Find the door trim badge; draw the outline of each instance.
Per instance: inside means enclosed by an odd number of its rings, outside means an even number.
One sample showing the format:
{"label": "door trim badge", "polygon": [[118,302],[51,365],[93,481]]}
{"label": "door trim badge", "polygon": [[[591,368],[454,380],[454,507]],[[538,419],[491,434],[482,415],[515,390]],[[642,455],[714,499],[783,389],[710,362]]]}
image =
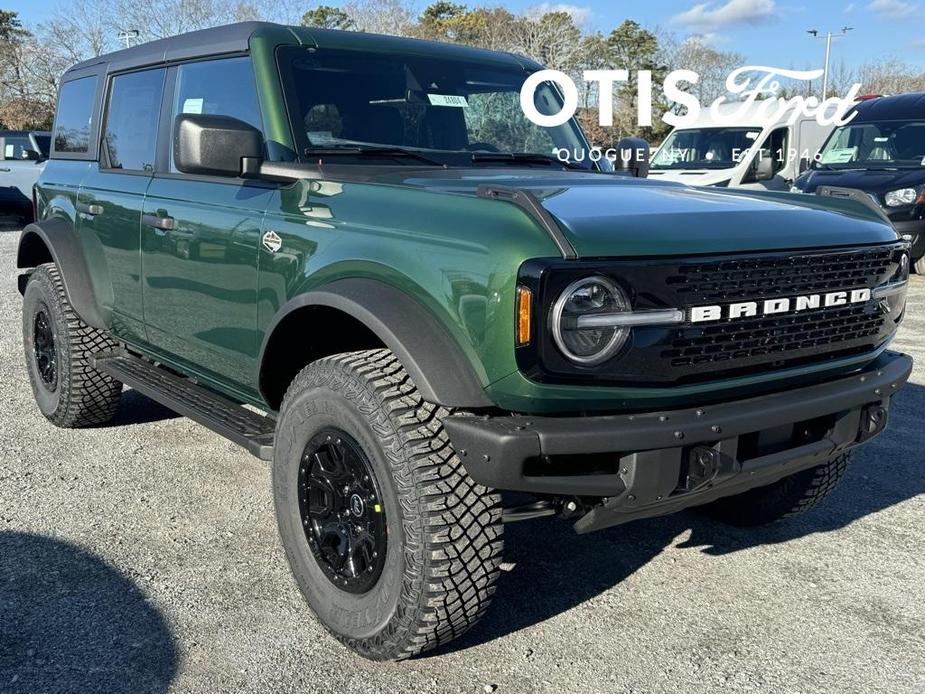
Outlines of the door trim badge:
{"label": "door trim badge", "polygon": [[267,230],[262,237],[262,244],[270,253],[275,253],[282,247],[282,240],[278,234],[271,230]]}

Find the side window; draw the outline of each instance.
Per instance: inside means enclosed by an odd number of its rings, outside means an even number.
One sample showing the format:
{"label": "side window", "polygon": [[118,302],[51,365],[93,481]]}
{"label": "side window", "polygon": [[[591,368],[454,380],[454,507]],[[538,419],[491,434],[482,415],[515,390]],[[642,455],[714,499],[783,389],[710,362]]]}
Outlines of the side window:
{"label": "side window", "polygon": [[27,137],[19,136],[7,136],[4,138],[3,159],[21,159],[24,151],[33,148],[30,141]]}
{"label": "side window", "polygon": [[56,153],[85,153],[89,151],[92,115],[94,108],[98,77],[91,76],[67,82],[61,85],[54,129],[54,149]]}
{"label": "side window", "polygon": [[107,155],[109,168],[142,171],[153,171],[155,162],[158,120],[165,73],[163,68],[116,76],[112,81],[107,117],[105,123],[104,147]]}
{"label": "side window", "polygon": [[[173,106],[173,118],[180,114],[224,115],[238,119],[262,130],[260,115],[252,66],[248,56],[182,64],[178,66]],[[171,152],[170,170],[176,172],[174,158]]]}
{"label": "side window", "polygon": [[787,163],[789,146],[788,135],[788,129],[784,127],[775,130],[769,135],[768,142],[770,151],[770,155],[774,161],[773,170],[775,174],[782,170]]}

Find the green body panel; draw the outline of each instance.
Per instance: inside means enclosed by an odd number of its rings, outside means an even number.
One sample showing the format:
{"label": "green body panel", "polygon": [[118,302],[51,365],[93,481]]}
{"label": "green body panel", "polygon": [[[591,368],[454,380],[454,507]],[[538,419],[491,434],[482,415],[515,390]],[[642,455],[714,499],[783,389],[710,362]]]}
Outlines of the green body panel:
{"label": "green body panel", "polygon": [[255,331],[257,311],[257,253],[263,216],[273,190],[263,185],[185,179],[177,176],[153,178],[144,203],[144,213],[174,218],[176,229],[166,231],[142,224],[144,305],[149,344],[165,354],[172,355],[186,366],[245,390],[252,386],[256,368],[257,338]]}
{"label": "green body panel", "polygon": [[[858,203],[797,195],[692,189],[687,186],[588,173],[502,167],[461,169],[412,166],[324,167],[309,178],[288,184],[253,184],[239,180],[157,174],[154,178],[97,173],[98,163],[51,160],[40,181],[41,215],[75,218],[76,187],[85,180],[86,196],[106,197],[108,224],[78,225],[98,299],[117,316],[145,323],[119,328],[119,335],[137,348],[242,401],[266,407],[258,392],[259,356],[269,330],[288,301],[341,278],[371,278],[400,290],[424,307],[460,347],[490,399],[503,409],[524,413],[633,409],[715,398],[724,393],[748,394],[765,382],[847,367],[870,357],[668,389],[548,385],[531,382],[518,372],[514,352],[514,299],[518,269],[528,259],[562,257],[553,237],[534,217],[512,203],[477,196],[479,185],[528,188],[542,203],[581,258],[620,258],[865,245],[897,240],[892,227]],[[375,35],[325,34],[321,40],[308,29],[265,28],[253,33],[249,45],[271,160],[290,161],[296,158],[274,54],[280,44],[390,51],[438,51],[472,60],[521,65],[515,57],[440,44],[413,43]],[[178,229],[161,235],[134,216],[142,193],[144,212],[175,217]],[[276,253],[265,249],[260,238],[271,230],[283,240]],[[305,325],[306,340],[320,326]]]}
{"label": "green body panel", "polygon": [[402,290],[428,309],[456,340],[471,361],[474,371],[486,385],[513,371],[513,297],[517,271],[523,258],[556,255],[556,245],[522,212],[514,206],[473,198],[379,185],[320,181],[302,181],[280,190],[269,209],[265,227],[279,233],[284,245],[276,254],[261,249],[259,331],[265,331],[281,306],[293,297],[341,278],[356,277],[372,278]]}
{"label": "green body panel", "polygon": [[151,177],[113,171],[101,171],[94,169],[82,182],[78,198],[79,202],[100,206],[106,211],[101,215],[78,214],[77,231],[90,266],[97,270],[93,273],[96,298],[112,316],[112,331],[118,338],[132,342],[144,341],[146,337],[144,323],[142,273],[140,246],[140,216],[145,196]]}

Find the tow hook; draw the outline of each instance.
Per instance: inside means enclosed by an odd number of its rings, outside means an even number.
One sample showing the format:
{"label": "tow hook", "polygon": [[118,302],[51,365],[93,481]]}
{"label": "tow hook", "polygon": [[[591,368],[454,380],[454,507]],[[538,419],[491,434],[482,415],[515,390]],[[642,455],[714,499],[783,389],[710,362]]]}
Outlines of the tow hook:
{"label": "tow hook", "polygon": [[863,442],[881,433],[886,428],[888,417],[887,410],[883,407],[879,405],[872,405],[863,409],[861,414],[858,441]]}
{"label": "tow hook", "polygon": [[693,491],[711,482],[718,474],[720,467],[720,453],[715,449],[705,446],[695,446],[689,451],[687,473],[683,487],[685,491]]}

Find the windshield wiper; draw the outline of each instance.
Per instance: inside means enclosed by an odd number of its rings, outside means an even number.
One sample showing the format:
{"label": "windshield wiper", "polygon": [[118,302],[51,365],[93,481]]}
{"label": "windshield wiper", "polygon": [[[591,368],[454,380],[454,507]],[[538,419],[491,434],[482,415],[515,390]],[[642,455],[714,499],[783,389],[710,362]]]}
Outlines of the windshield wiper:
{"label": "windshield wiper", "polygon": [[445,163],[414,151],[398,147],[350,145],[349,146],[305,147],[304,154],[308,156],[333,156],[340,155],[394,157],[405,157],[418,160],[435,166],[446,167]]}
{"label": "windshield wiper", "polygon": [[539,153],[521,152],[474,152],[471,157],[473,162],[490,162],[533,163],[551,165],[559,165],[567,168],[587,171],[589,169],[575,162],[561,160],[556,156]]}

